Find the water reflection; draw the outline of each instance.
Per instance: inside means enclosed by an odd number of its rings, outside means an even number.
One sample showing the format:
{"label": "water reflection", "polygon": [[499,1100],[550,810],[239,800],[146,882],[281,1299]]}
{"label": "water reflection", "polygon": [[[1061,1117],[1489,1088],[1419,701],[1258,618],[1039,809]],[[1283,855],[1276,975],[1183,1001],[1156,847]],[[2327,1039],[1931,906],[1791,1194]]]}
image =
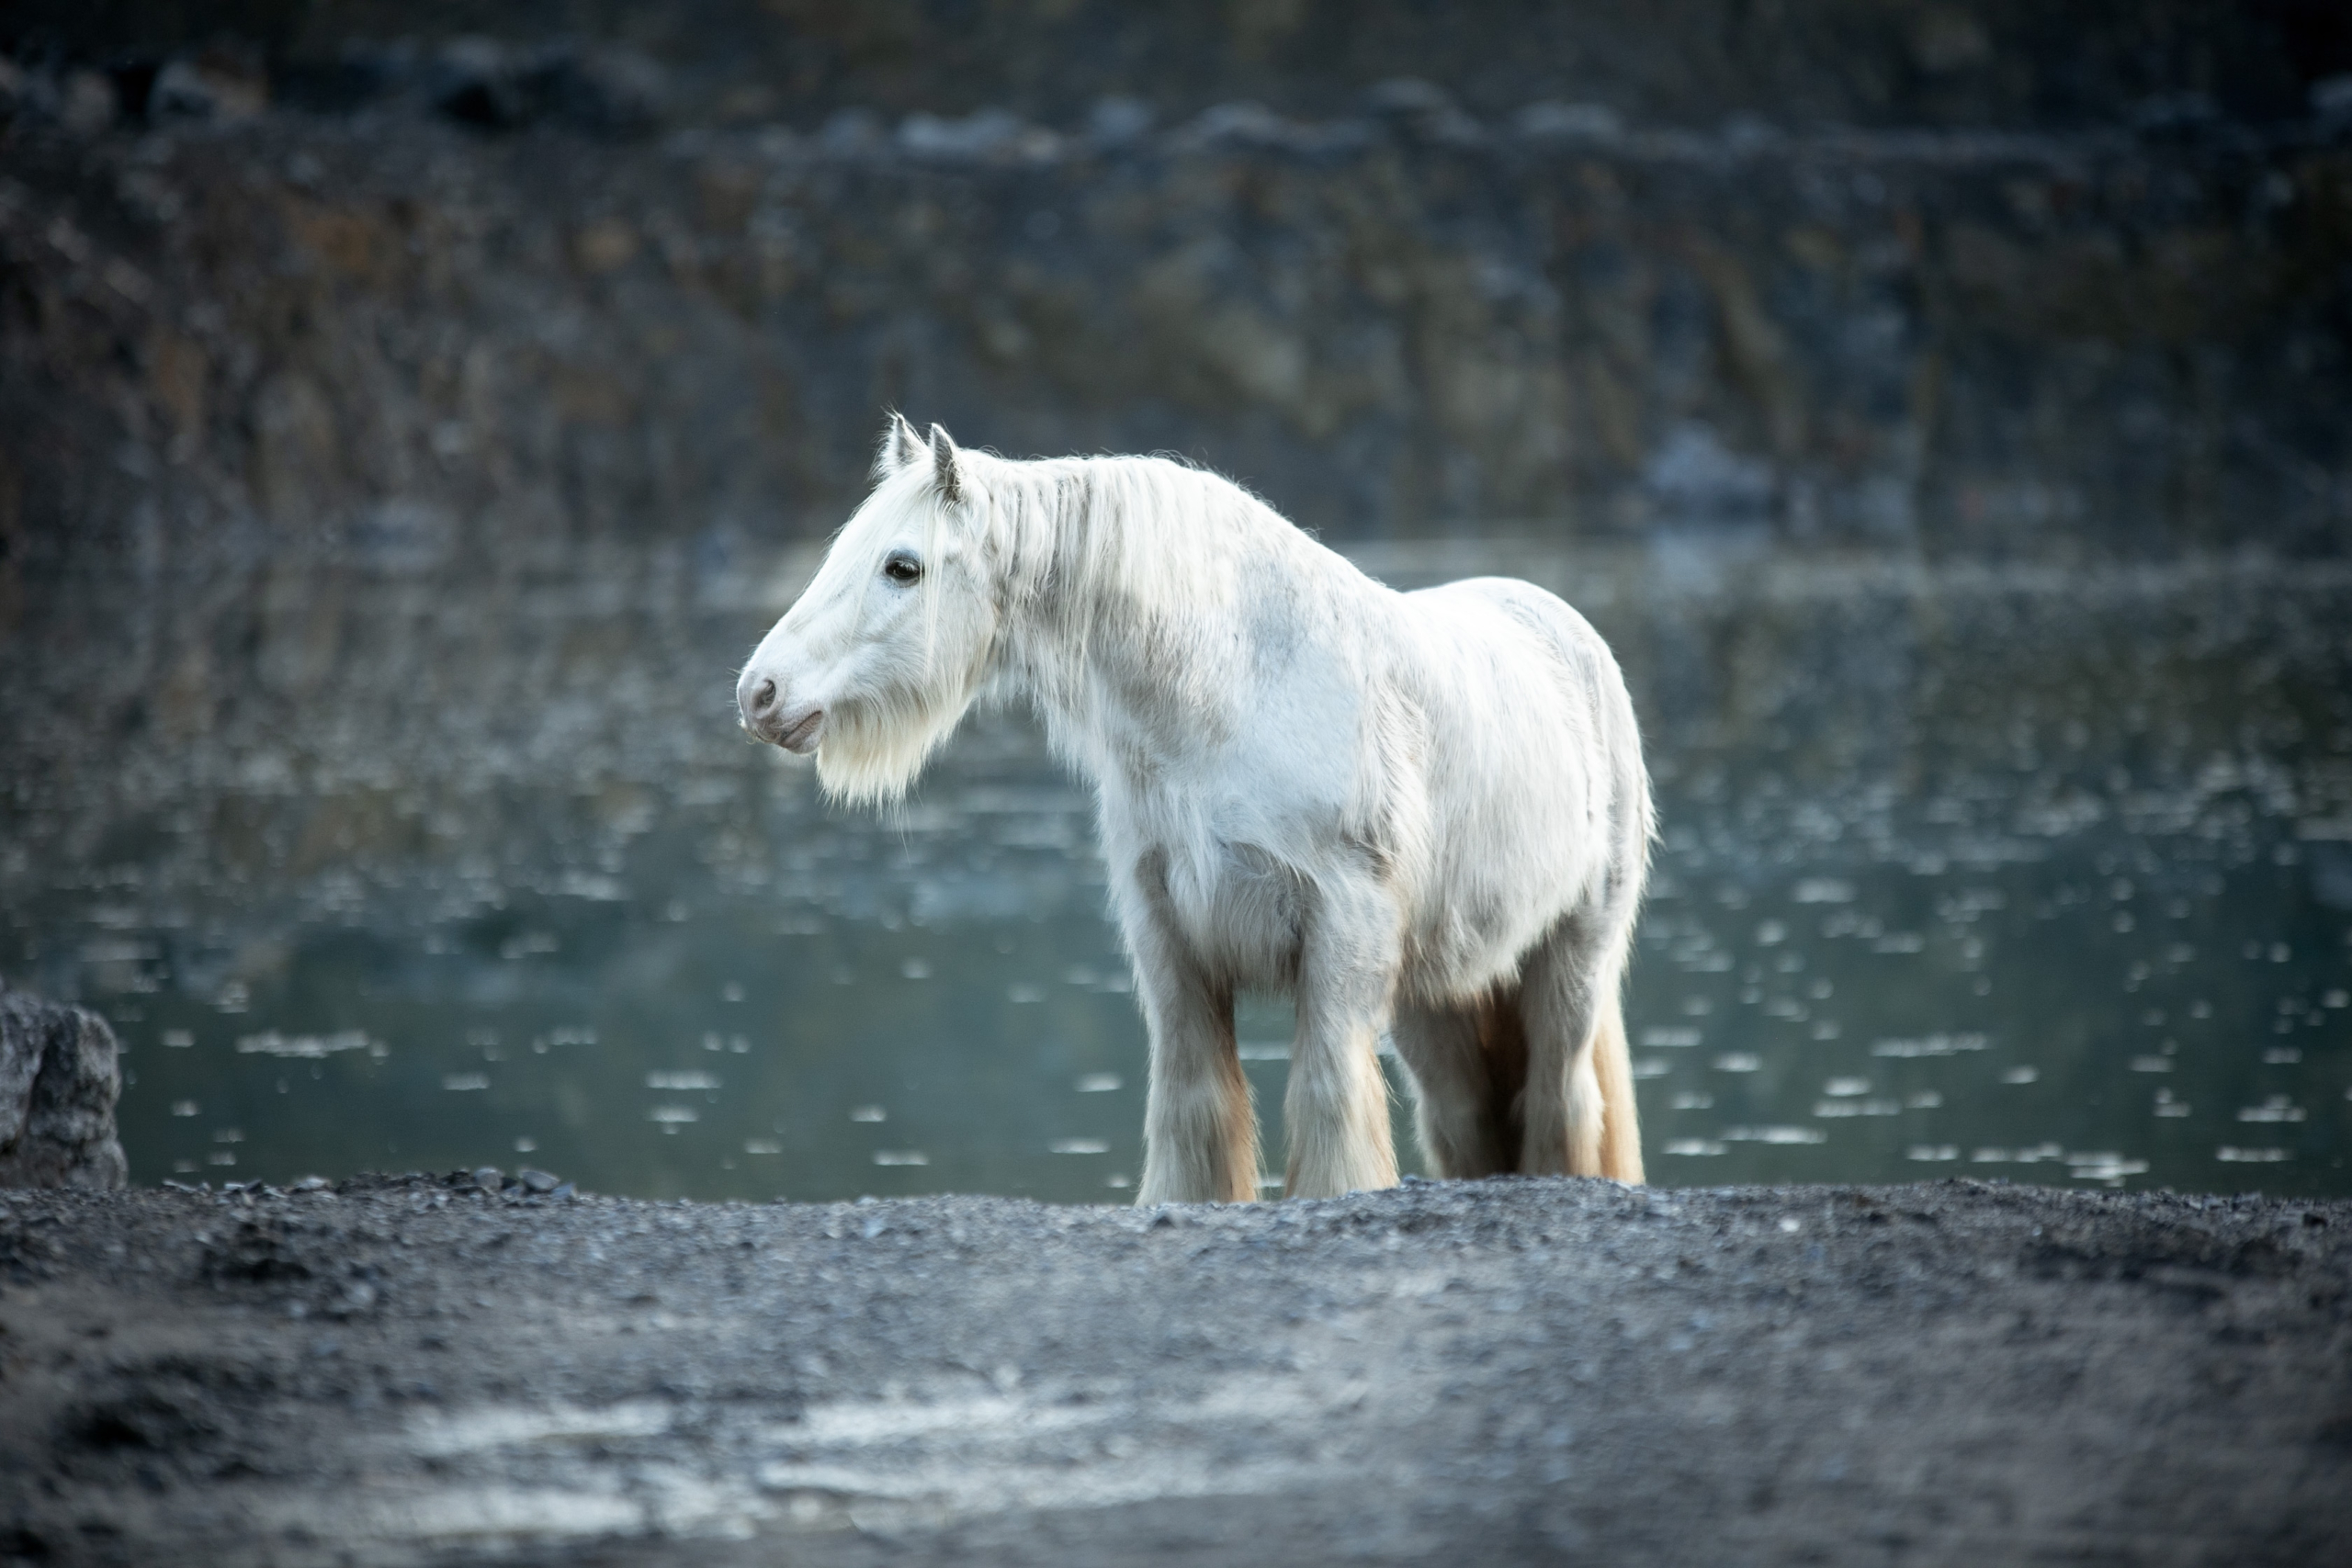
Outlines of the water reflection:
{"label": "water reflection", "polygon": [[[122,1127],[136,1179],[285,1178],[374,1167],[546,1166],[596,1190],[669,1195],[820,1198],[957,1189],[1116,1201],[1139,1165],[1143,1035],[1104,902],[1087,805],[1018,714],[979,716],[907,807],[885,818],[826,807],[806,769],[735,734],[728,674],[808,567],[808,556],[650,550],[416,578],[325,565],[182,584],[93,580],[58,585],[19,636],[0,722],[33,742],[0,760],[0,968],[107,1011],[130,1050]],[[2346,1192],[2352,1100],[2352,572],[2241,561],[2074,570],[1778,556],[1734,536],[1690,533],[1641,550],[1572,552],[1535,539],[1364,546],[1365,568],[1401,586],[1492,570],[1536,579],[1578,603],[1621,650],[1648,728],[1665,828],[1628,1010],[1654,1179],[1678,1181],[1894,1179],[1959,1172],[2039,1181]],[[1240,1020],[1245,1058],[1277,1150],[1286,1010],[1253,1000]]]}

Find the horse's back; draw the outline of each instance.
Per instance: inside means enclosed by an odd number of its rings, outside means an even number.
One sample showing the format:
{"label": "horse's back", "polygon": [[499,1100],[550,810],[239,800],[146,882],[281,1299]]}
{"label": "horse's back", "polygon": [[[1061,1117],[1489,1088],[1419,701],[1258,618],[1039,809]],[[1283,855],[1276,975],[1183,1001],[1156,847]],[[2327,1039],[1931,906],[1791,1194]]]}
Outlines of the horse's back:
{"label": "horse's back", "polygon": [[[1484,639],[1514,628],[1537,639],[1566,667],[1586,679],[1600,677],[1622,688],[1615,660],[1597,630],[1570,604],[1541,587],[1519,579],[1489,577],[1460,580],[1405,595],[1407,602],[1453,630]],[[1498,610],[1505,619],[1498,625],[1494,616]]]}
{"label": "horse's back", "polygon": [[1430,684],[1476,712],[1491,705],[1506,711],[1479,715],[1523,729],[1550,718],[1575,730],[1581,744],[1615,750],[1629,743],[1638,750],[1638,738],[1624,728],[1632,723],[1631,705],[1616,660],[1599,632],[1570,604],[1534,584],[1510,578],[1482,578],[1459,581],[1406,594],[1428,656]]}
{"label": "horse's back", "polygon": [[1610,791],[1639,796],[1636,807],[1647,833],[1647,773],[1642,760],[1638,725],[1621,668],[1606,640],[1578,611],[1559,597],[1528,581],[1503,578],[1465,579],[1407,597],[1427,600],[1473,634],[1490,640],[1526,637],[1545,652],[1563,701],[1558,712],[1607,777]]}
{"label": "horse's back", "polygon": [[1562,913],[1597,897],[1612,907],[1628,881],[1637,886],[1649,822],[1648,786],[1632,705],[1615,659],[1600,635],[1574,607],[1533,584],[1505,578],[1471,579],[1403,595],[1419,655],[1404,683],[1416,694],[1428,744],[1426,781],[1442,866],[1440,882],[1454,897],[1483,895],[1498,906]]}

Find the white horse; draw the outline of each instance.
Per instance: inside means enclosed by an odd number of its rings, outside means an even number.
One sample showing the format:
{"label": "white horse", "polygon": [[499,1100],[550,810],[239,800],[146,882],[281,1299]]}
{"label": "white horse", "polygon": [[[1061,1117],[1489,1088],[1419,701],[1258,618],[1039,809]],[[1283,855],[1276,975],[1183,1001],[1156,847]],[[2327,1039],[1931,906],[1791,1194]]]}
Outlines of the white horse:
{"label": "white horse", "polygon": [[1377,1043],[1386,1030],[1417,1089],[1419,1136],[1436,1174],[1570,1173],[1640,1181],[1643,1168],[1619,996],[1654,823],[1635,719],[1618,666],[1597,632],[1562,601],[1523,581],[1482,578],[1402,595],[1373,581],[1231,481],[1160,457],[1016,461],[956,447],[936,424],[927,442],[895,414],[876,466],[876,487],[835,539],[812,583],[757,647],[737,685],[742,722],[754,736],[815,759],[825,788],[853,801],[895,798],[981,694],[1026,693],[1059,753],[1095,782],[1101,840],[1151,1041],[1141,1202],[1254,1200],[1260,1166],[1256,1122],[1233,1031],[1237,989],[1290,992],[1298,1018],[1286,1096],[1289,1196],[1322,1196],[1395,1184],[1396,1174]]}

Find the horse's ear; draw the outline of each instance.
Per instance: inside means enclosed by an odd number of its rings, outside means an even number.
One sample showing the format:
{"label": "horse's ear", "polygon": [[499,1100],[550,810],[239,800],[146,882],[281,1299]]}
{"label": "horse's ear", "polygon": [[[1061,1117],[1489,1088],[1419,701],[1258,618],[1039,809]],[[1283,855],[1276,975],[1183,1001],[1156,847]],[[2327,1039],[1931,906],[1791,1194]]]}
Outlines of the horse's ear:
{"label": "horse's ear", "polygon": [[893,411],[876,462],[876,479],[888,478],[928,456],[922,438],[900,412]]}
{"label": "horse's ear", "polygon": [[960,500],[960,484],[957,468],[957,451],[943,426],[933,423],[930,434],[930,450],[935,471],[935,483],[943,499],[952,503]]}

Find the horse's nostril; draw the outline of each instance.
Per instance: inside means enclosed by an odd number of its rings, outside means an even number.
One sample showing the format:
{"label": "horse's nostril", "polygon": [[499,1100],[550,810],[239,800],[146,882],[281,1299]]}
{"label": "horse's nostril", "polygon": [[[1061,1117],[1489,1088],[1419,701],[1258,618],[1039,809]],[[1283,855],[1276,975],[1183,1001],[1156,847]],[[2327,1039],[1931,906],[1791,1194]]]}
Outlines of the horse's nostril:
{"label": "horse's nostril", "polygon": [[773,706],[777,697],[777,684],[772,678],[763,681],[754,694],[752,705],[755,711],[764,711]]}

